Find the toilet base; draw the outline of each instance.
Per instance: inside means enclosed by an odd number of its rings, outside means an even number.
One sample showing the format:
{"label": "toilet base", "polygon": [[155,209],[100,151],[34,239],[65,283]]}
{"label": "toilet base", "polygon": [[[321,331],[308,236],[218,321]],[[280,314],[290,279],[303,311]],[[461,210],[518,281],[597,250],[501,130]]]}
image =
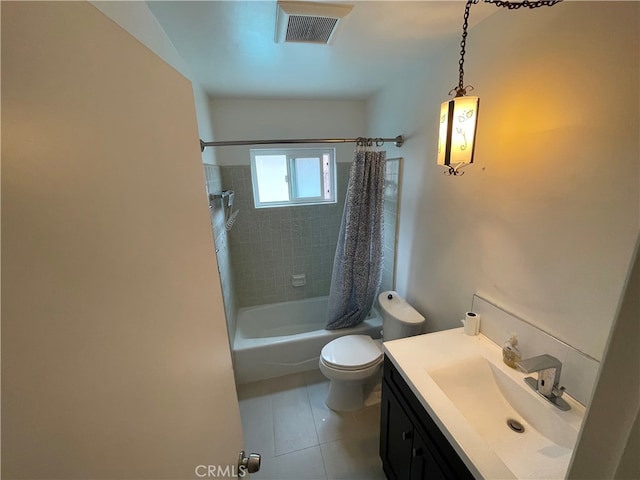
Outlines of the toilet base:
{"label": "toilet base", "polygon": [[[362,409],[366,407],[380,403],[380,396],[382,376],[382,369],[376,366],[355,380],[346,380],[330,378],[329,390],[325,403],[330,409],[340,412],[345,411],[354,411]],[[321,369],[326,376],[327,373],[326,368],[323,364]]]}
{"label": "toilet base", "polygon": [[330,380],[329,391],[325,403],[330,410],[339,411],[355,411],[364,408],[363,389],[363,382]]}
{"label": "toilet base", "polygon": [[381,403],[381,391],[382,383],[381,378],[382,374],[382,370],[379,371],[380,375],[376,375],[373,379],[365,383],[363,390],[363,403],[364,409]]}

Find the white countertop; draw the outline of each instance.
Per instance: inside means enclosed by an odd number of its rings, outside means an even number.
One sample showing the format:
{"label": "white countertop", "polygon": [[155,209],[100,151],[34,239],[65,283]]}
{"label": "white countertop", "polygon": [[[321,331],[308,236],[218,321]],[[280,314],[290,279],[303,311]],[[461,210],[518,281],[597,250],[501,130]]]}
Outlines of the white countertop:
{"label": "white countertop", "polygon": [[[467,359],[484,357],[508,376],[524,385],[524,374],[505,365],[502,361],[502,349],[482,334],[475,336],[464,335],[462,327],[383,343],[385,352],[407,382],[413,392],[475,477],[491,479],[528,478],[564,478],[572,450],[565,450],[563,458],[557,459],[553,454],[542,458],[539,451],[523,456],[523,452],[517,452],[519,457],[517,469],[507,467],[505,462],[472,426],[427,372],[442,367]],[[563,397],[571,405],[571,410],[562,412],[525,386],[537,400],[548,406],[549,415],[559,415],[577,435],[584,415],[584,407],[567,395]]]}

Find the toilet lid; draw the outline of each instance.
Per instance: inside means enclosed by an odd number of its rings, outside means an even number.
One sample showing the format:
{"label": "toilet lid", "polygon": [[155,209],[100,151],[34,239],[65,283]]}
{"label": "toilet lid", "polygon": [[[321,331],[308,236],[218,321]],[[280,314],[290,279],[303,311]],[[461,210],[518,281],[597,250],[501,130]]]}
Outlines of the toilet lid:
{"label": "toilet lid", "polygon": [[367,368],[377,363],[381,360],[383,354],[380,347],[371,337],[364,335],[347,335],[336,339],[324,346],[321,352],[321,359],[329,366],[337,369],[346,370],[357,370]]}

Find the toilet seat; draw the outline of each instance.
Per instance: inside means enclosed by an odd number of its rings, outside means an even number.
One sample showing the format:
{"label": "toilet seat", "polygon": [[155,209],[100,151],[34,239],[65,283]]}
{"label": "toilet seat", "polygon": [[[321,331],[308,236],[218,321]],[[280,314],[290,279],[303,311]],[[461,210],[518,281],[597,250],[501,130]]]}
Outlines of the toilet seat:
{"label": "toilet seat", "polygon": [[330,342],[322,348],[321,355],[322,362],[327,366],[334,369],[344,371],[354,371],[366,369],[379,364],[382,360],[383,354],[379,344],[374,341],[371,337],[364,335],[347,335],[336,339]]}

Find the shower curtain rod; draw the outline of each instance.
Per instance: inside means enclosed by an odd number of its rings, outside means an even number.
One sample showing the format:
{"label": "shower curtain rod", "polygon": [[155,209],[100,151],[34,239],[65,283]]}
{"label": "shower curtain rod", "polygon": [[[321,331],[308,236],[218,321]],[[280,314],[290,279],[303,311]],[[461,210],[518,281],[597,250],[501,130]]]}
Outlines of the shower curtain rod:
{"label": "shower curtain rod", "polygon": [[299,144],[322,143],[352,143],[365,142],[369,144],[374,144],[388,142],[393,142],[396,147],[401,147],[404,142],[403,136],[399,135],[394,138],[376,138],[362,137],[347,139],[291,139],[269,140],[253,140],[231,141],[219,141],[205,142],[200,139],[201,152],[207,147],[224,146],[256,145],[267,144]]}

